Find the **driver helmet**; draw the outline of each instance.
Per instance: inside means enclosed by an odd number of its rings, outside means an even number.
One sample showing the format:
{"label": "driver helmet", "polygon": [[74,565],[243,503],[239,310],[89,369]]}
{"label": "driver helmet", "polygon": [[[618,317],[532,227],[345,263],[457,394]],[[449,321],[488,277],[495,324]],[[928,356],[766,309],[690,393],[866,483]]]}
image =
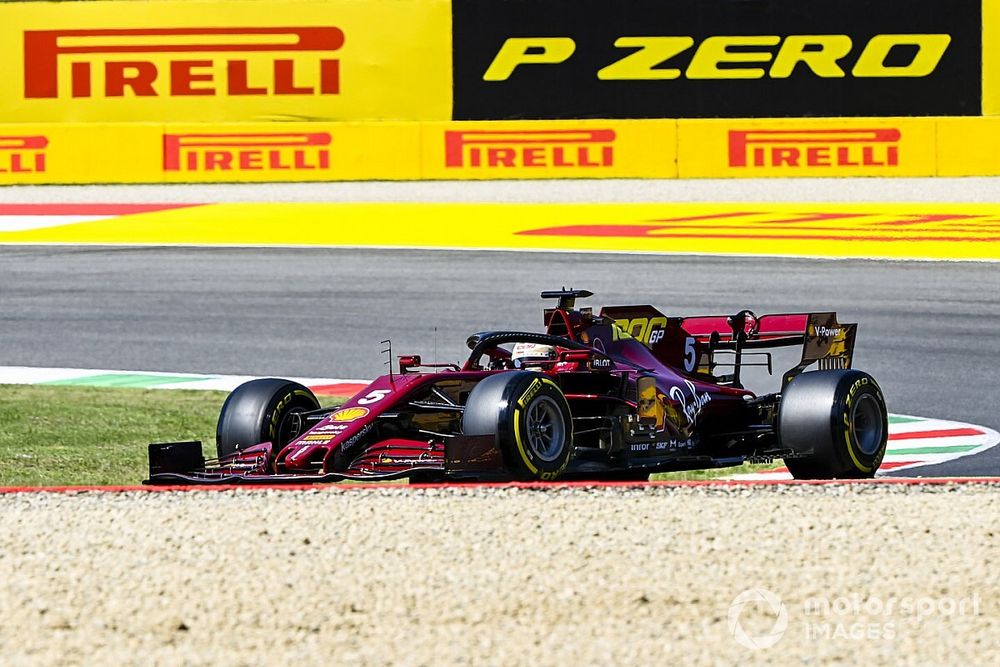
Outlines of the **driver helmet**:
{"label": "driver helmet", "polygon": [[557,357],[557,352],[555,347],[550,345],[523,342],[516,343],[512,349],[511,358],[514,362],[516,367],[523,367],[527,365],[540,364],[554,361]]}

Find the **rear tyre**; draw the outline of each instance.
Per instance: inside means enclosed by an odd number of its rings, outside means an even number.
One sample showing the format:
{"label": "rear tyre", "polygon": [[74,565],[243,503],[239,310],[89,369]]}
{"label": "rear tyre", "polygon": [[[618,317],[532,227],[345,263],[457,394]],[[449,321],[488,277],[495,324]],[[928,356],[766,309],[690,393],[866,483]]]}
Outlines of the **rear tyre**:
{"label": "rear tyre", "polygon": [[798,376],[787,386],[781,397],[778,418],[778,436],[781,446],[802,454],[785,459],[785,464],[795,479],[872,478],[885,455],[888,433],[888,419],[883,395],[874,378],[864,372],[853,370],[810,371]]}
{"label": "rear tyre", "polygon": [[467,435],[494,435],[508,469],[517,480],[555,480],[564,472],[572,456],[572,420],[568,404],[558,385],[541,373],[522,371],[511,371],[489,376],[476,385],[468,398],[462,420],[463,433]]}
{"label": "rear tyre", "polygon": [[274,378],[249,380],[229,394],[222,408],[218,422],[216,439],[218,457],[223,457],[250,446],[264,442],[272,442],[275,453],[304,431],[303,421],[297,415],[320,408],[318,401],[309,389],[296,382]]}

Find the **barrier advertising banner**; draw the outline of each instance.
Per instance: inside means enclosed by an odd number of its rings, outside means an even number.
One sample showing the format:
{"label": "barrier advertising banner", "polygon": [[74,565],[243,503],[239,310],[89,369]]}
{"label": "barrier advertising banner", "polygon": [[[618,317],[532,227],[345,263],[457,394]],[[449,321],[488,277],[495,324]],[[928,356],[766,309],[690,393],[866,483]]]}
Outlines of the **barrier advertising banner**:
{"label": "barrier advertising banner", "polygon": [[982,28],[983,42],[983,114],[990,116],[1000,116],[1000,0],[983,0],[983,24]]}
{"label": "barrier advertising banner", "polygon": [[517,122],[445,123],[425,123],[422,130],[422,173],[424,178],[441,179],[573,178],[643,177],[672,178],[677,176],[676,123],[659,121],[554,121],[540,122],[522,121]]}
{"label": "barrier advertising banner", "polygon": [[680,177],[689,178],[788,176],[929,176],[935,174],[935,125],[927,119],[894,118],[890,119],[810,119],[718,120],[678,120]]}
{"label": "barrier advertising banner", "polygon": [[1000,175],[1000,116],[987,118],[940,118],[936,125],[938,154],[936,176],[991,176]]}
{"label": "barrier advertising banner", "polygon": [[0,185],[38,183],[197,183],[445,179],[618,178],[718,178],[733,177],[1000,175],[1000,118],[953,118],[600,120],[578,121],[276,123],[167,124],[147,123],[0,124]]}
{"label": "barrier advertising banner", "polygon": [[0,125],[0,183],[102,183],[253,182],[420,179],[418,123],[333,123],[184,125],[180,124],[84,124],[62,123],[46,125]]}
{"label": "barrier advertising banner", "polygon": [[676,123],[672,121],[553,121],[513,123],[269,123],[239,124],[10,124],[0,127],[0,183],[109,183],[234,182],[526,178],[677,177]]}
{"label": "barrier advertising banner", "polygon": [[451,17],[449,0],[259,0],[252,2],[153,0],[141,2],[0,3],[0,52],[7,67],[0,81],[0,118],[5,122],[130,122],[215,122],[293,120],[446,120],[451,118]]}
{"label": "barrier advertising banner", "polygon": [[93,124],[61,124],[0,124],[0,184],[93,183],[134,183],[153,182],[152,173],[147,167],[155,158],[150,149],[156,135],[147,125]]}
{"label": "barrier advertising banner", "polygon": [[634,0],[625,4],[595,0],[453,0],[454,119],[486,119],[933,116],[979,115],[982,110],[982,0],[848,0],[804,3],[799,0]]}

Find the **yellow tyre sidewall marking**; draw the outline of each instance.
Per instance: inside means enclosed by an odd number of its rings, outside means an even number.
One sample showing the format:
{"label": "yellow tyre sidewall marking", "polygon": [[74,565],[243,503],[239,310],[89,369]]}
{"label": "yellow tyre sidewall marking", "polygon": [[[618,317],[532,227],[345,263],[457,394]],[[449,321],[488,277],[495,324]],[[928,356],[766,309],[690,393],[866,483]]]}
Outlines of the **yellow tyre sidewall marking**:
{"label": "yellow tyre sidewall marking", "polygon": [[[538,468],[532,462],[525,448],[521,432],[520,423],[522,410],[527,404],[541,389],[544,385],[548,385],[559,392],[558,386],[552,381],[545,378],[535,378],[531,384],[525,390],[517,401],[513,413],[515,442],[522,460],[532,474],[536,476],[539,472]],[[556,472],[561,472],[562,468]]]}
{"label": "yellow tyre sidewall marking", "polygon": [[[856,452],[856,447],[852,440],[851,435],[853,428],[853,415],[845,415],[845,427],[844,435],[845,441],[849,455],[856,468],[862,472],[869,473],[874,469],[870,466],[867,466],[862,463],[859,458],[860,451]],[[861,378],[854,383],[849,391],[847,399],[847,406],[850,410],[854,404],[855,394],[859,387],[868,386],[868,378]]]}
{"label": "yellow tyre sidewall marking", "polygon": [[273,410],[269,425],[269,431],[272,441],[277,435],[276,431],[278,424],[278,419],[283,410],[295,397],[300,396],[310,397],[311,396],[308,392],[301,390],[294,390],[281,398]]}
{"label": "yellow tyre sidewall marking", "polygon": [[521,410],[516,407],[513,413],[514,421],[514,427],[515,441],[521,456],[522,461],[528,468],[532,474],[537,474],[538,470],[531,461],[524,447],[520,431]]}

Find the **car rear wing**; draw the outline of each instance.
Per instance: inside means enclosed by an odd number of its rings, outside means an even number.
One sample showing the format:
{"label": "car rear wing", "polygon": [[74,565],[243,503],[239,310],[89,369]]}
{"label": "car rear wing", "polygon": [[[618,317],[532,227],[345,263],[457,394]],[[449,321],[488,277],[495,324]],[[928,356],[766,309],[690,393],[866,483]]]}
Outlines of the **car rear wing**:
{"label": "car rear wing", "polygon": [[[753,315],[691,317],[681,319],[680,327],[706,349],[710,368],[704,369],[711,372],[715,355],[719,351],[731,352],[735,356],[734,365],[735,381],[739,382],[739,370],[745,357],[767,349],[802,345],[800,362],[782,375],[782,388],[805,369],[815,364],[818,370],[851,369],[857,328],[857,323],[839,323],[835,312],[819,313],[771,314],[756,318],[756,325],[745,318]],[[742,320],[744,327],[738,326]]]}
{"label": "car rear wing", "polygon": [[[747,310],[728,316],[667,317],[650,305],[605,307],[600,316],[613,320],[624,332],[644,343],[660,361],[693,374],[710,375],[718,381],[740,386],[741,369],[745,366],[767,366],[770,373],[772,359],[767,350],[785,347],[802,346],[800,362],[782,374],[782,389],[797,375],[814,364],[821,370],[850,368],[852,364],[857,323],[839,323],[835,312],[769,314],[758,317]],[[732,368],[732,374],[720,375],[715,372],[721,367]]]}

